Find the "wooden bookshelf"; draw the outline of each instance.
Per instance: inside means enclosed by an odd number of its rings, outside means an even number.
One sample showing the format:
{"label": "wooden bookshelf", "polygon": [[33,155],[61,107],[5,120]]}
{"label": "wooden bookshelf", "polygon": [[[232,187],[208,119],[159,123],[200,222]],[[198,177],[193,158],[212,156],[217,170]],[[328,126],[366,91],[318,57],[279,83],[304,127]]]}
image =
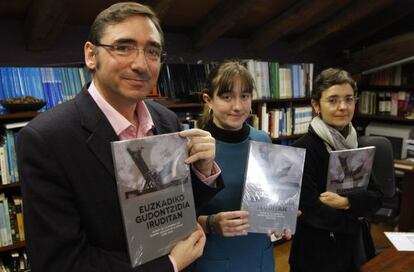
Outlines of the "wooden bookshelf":
{"label": "wooden bookshelf", "polygon": [[366,90],[379,91],[388,91],[392,92],[403,91],[414,91],[414,85],[373,85],[361,84],[359,85],[358,86],[358,91]]}
{"label": "wooden bookshelf", "polygon": [[414,119],[409,119],[402,117],[398,116],[384,115],[372,115],[356,113],[354,116],[354,118],[369,120],[376,121],[386,121],[391,122],[396,121],[400,123],[403,123],[414,124]]}
{"label": "wooden bookshelf", "polygon": [[22,242],[18,242],[8,246],[0,247],[0,253],[6,252],[14,250],[21,249],[25,248],[26,244],[25,241],[20,241]]}
{"label": "wooden bookshelf", "polygon": [[273,103],[282,103],[284,104],[292,102],[299,103],[306,103],[311,101],[310,97],[301,97],[299,98],[289,98],[271,99],[256,99],[252,101],[252,104]]}
{"label": "wooden bookshelf", "polygon": [[21,184],[20,182],[16,182],[14,183],[3,185],[0,184],[0,190],[6,190],[11,189],[20,188]]}
{"label": "wooden bookshelf", "polygon": [[185,109],[202,108],[203,106],[203,104],[201,103],[177,103],[175,104],[162,104],[166,107],[170,109]]}
{"label": "wooden bookshelf", "polygon": [[33,111],[29,111],[27,112],[22,112],[10,113],[0,114],[0,122],[15,120],[29,120],[35,117],[41,113],[39,112]]}

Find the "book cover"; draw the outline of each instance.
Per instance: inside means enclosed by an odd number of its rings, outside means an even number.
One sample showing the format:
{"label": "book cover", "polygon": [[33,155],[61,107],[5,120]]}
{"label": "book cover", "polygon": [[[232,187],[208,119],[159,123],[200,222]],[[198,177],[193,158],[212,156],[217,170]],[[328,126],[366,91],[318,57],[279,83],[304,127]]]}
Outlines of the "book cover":
{"label": "book cover", "polygon": [[369,146],[367,147],[352,149],[330,151],[327,179],[327,186],[326,190],[332,192],[345,195],[366,189],[369,183],[375,152],[375,146]]}
{"label": "book cover", "polygon": [[305,157],[305,149],[262,142],[251,141],[249,151],[244,188],[242,197],[241,210],[245,210],[249,211],[249,225],[248,232],[259,233],[268,233],[276,231],[283,231],[287,229],[294,233],[296,229],[297,212],[299,203],[303,172]]}
{"label": "book cover", "polygon": [[179,241],[184,239],[196,229],[196,218],[189,165],[184,163],[188,153],[186,144],[187,140],[176,133],[112,142],[111,145],[118,191],[131,263],[133,267],[137,266],[169,253],[173,246]]}

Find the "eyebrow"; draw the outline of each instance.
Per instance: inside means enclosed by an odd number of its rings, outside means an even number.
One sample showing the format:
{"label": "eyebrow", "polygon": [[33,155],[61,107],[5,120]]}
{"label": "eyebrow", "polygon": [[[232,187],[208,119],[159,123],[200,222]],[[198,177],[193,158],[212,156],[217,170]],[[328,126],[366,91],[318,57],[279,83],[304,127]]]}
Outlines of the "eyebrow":
{"label": "eyebrow", "polygon": [[[327,97],[328,98],[337,98],[342,96],[336,95],[332,95]],[[350,97],[355,95],[352,94],[348,94],[344,96],[342,97]]]}
{"label": "eyebrow", "polygon": [[[113,44],[137,44],[137,41],[133,39],[129,38],[122,38],[114,41]],[[153,41],[149,41],[147,46],[145,47],[152,46],[153,46],[161,49],[162,47],[160,43]]]}

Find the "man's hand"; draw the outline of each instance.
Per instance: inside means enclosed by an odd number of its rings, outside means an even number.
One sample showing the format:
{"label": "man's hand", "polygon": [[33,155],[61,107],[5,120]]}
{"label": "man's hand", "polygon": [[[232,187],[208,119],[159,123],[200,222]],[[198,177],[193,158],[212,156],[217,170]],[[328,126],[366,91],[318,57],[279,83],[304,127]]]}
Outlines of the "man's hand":
{"label": "man's hand", "polygon": [[178,270],[180,271],[192,263],[203,254],[203,250],[205,245],[206,239],[205,235],[200,225],[197,223],[197,230],[192,233],[188,238],[177,243],[174,247],[170,253],[171,257],[175,260]]}
{"label": "man's hand", "polygon": [[222,235],[226,237],[243,236],[247,235],[246,230],[249,226],[247,217],[249,213],[247,211],[243,211],[239,210],[241,211],[237,211],[221,212],[214,215],[214,229],[217,233]]}
{"label": "man's hand", "polygon": [[321,194],[320,195],[319,200],[324,204],[332,208],[339,209],[343,209],[345,210],[350,208],[350,204],[348,198],[346,197],[344,197],[332,192],[325,192]]}
{"label": "man's hand", "polygon": [[182,137],[189,137],[190,141],[187,143],[189,150],[189,156],[185,162],[189,164],[193,163],[195,168],[207,177],[211,175],[213,164],[215,157],[215,140],[209,132],[199,129],[192,129],[188,130],[182,131],[178,134]]}

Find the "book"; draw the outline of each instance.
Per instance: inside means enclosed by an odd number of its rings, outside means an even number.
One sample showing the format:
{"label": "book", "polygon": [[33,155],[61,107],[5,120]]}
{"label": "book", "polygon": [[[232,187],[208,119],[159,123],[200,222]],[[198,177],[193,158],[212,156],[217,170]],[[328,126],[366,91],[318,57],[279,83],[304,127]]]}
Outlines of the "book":
{"label": "book", "polygon": [[249,211],[249,225],[248,232],[257,233],[271,233],[277,231],[281,232],[288,230],[295,234],[297,216],[305,157],[305,149],[262,142],[250,141],[249,152],[244,187],[242,197],[241,210]]}
{"label": "book", "polygon": [[181,137],[176,133],[161,135],[111,142],[112,151],[119,198],[124,224],[131,265],[135,267],[169,253],[174,245],[179,241],[184,239],[196,229],[196,217],[191,180],[190,167],[183,162],[188,156],[187,139]]}
{"label": "book", "polygon": [[395,248],[399,251],[409,251],[413,252],[414,250],[414,233],[412,232],[384,232],[387,238],[391,241]]}
{"label": "book", "polygon": [[405,170],[414,170],[414,161],[412,160],[394,160],[394,166],[396,169]]}
{"label": "book", "polygon": [[375,147],[373,146],[351,149],[330,151],[327,179],[327,186],[326,190],[332,192],[345,195],[366,189],[369,183],[375,152]]}

